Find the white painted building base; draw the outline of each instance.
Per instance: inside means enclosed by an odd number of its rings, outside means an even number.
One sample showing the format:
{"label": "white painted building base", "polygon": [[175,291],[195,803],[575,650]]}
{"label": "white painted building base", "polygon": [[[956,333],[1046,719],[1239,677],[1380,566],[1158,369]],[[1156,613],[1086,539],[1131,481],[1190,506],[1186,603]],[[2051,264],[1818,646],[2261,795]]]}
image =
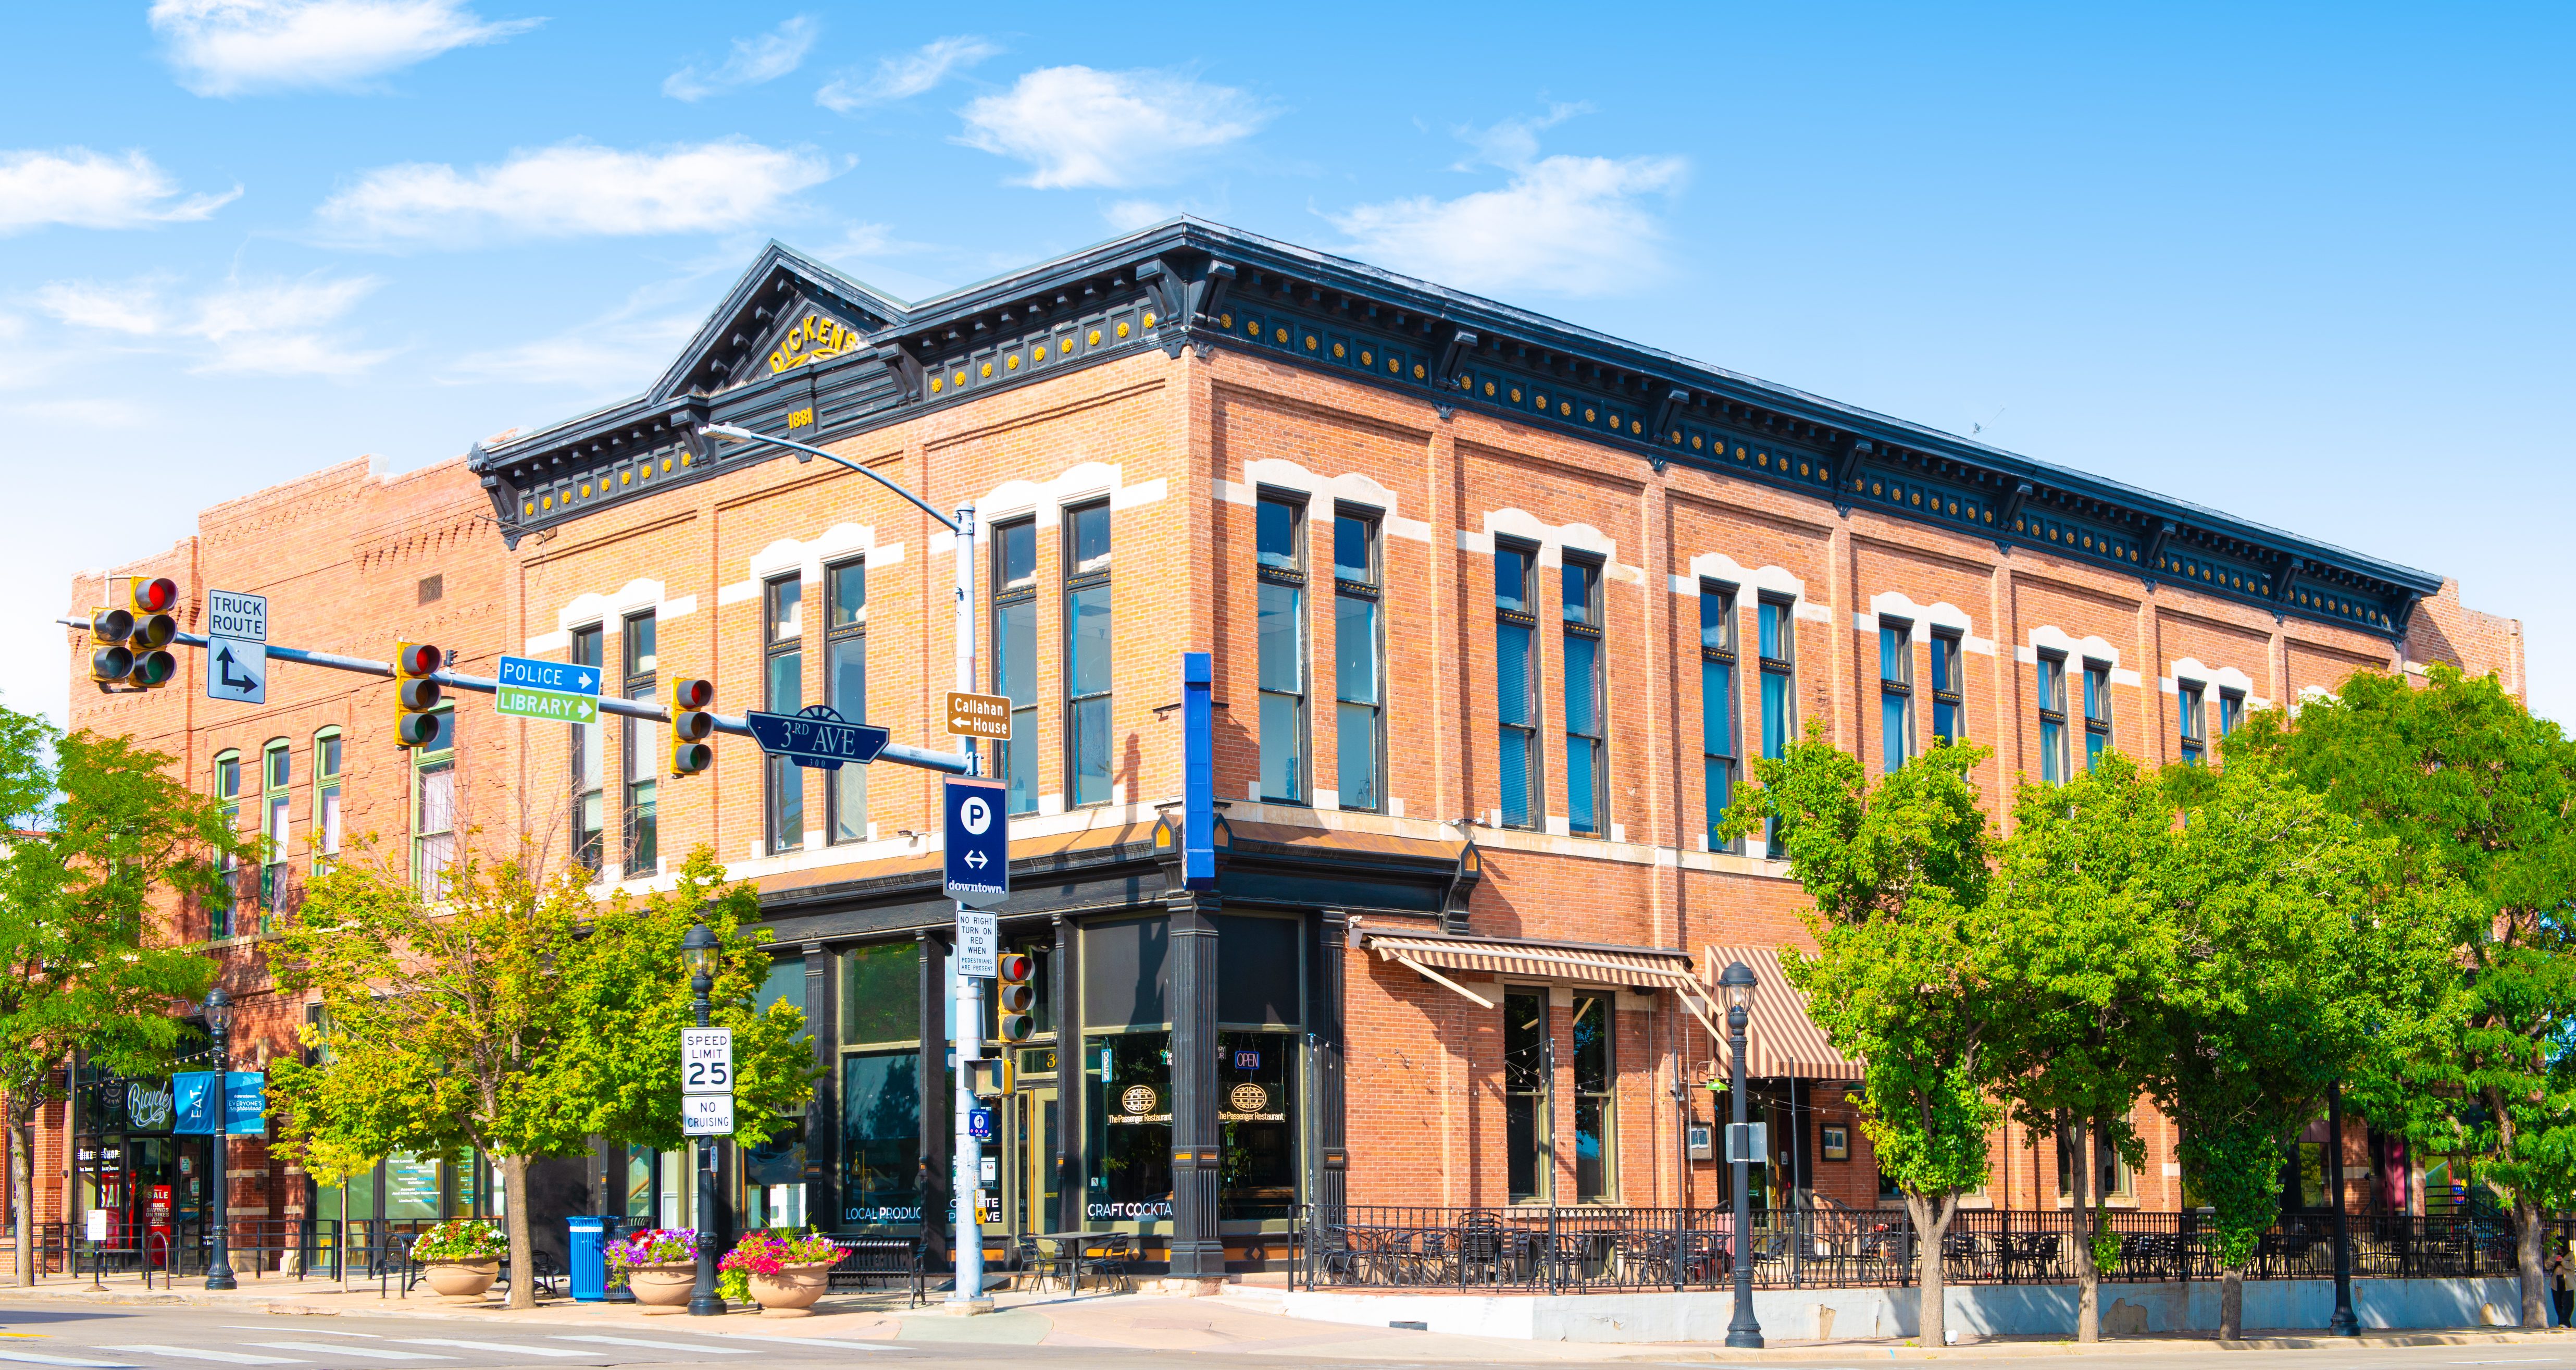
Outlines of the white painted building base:
{"label": "white painted building base", "polygon": [[[1568,1342],[1713,1342],[1723,1340],[1733,1313],[1733,1292],[1502,1295],[1299,1291],[1284,1296],[1288,1316],[1317,1321],[1372,1326],[1419,1322],[1432,1332]],[[1913,1337],[1917,1330],[1918,1292],[1899,1289],[1756,1290],[1755,1310],[1766,1337],[1785,1340]],[[2363,1328],[2426,1329],[2486,1326],[2486,1305],[2511,1319],[2519,1307],[2519,1283],[2512,1279],[2355,1279],[2354,1308]],[[1945,1289],[1948,1326],[1960,1335],[2073,1336],[2078,1292],[2073,1285],[1958,1285]],[[2215,1280],[2185,1283],[2104,1283],[2099,1291],[2107,1335],[2209,1331],[2217,1329],[2221,1287]],[[2333,1308],[2333,1286],[2330,1280],[2246,1281],[2243,1322],[2247,1331],[2322,1330]]]}

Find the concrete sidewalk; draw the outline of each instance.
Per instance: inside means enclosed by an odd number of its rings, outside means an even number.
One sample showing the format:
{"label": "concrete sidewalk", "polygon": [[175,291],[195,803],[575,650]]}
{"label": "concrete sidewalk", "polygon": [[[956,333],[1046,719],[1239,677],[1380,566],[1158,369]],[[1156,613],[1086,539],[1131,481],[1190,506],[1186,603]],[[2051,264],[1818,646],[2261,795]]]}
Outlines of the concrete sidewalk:
{"label": "concrete sidewalk", "polygon": [[[2371,1333],[2354,1340],[2302,1334],[2223,1343],[2206,1336],[2126,1336],[2088,1345],[2055,1339],[2002,1339],[1946,1348],[1925,1348],[1894,1340],[1777,1341],[1762,1351],[1738,1351],[1703,1343],[1613,1344],[1534,1341],[1295,1320],[1287,1316],[1278,1290],[1233,1285],[1223,1294],[1197,1298],[1152,1294],[999,1293],[994,1314],[960,1318],[931,1307],[911,1308],[903,1292],[832,1296],[806,1318],[773,1318],[746,1311],[726,1315],[723,1330],[797,1339],[1043,1346],[1386,1361],[1527,1364],[1848,1360],[1901,1361],[2171,1352],[2227,1348],[2347,1350],[2371,1347],[2516,1344],[2560,1338],[2564,1333],[2505,1330]],[[0,1303],[49,1302],[230,1308],[285,1318],[384,1317],[474,1321],[515,1328],[635,1329],[684,1321],[701,1328],[716,1320],[647,1312],[634,1305],[548,1300],[535,1309],[510,1312],[496,1303],[457,1304],[426,1295],[381,1297],[373,1285],[343,1291],[323,1281],[249,1280],[235,1292],[143,1287],[130,1278],[97,1288],[64,1280],[0,1289]]]}

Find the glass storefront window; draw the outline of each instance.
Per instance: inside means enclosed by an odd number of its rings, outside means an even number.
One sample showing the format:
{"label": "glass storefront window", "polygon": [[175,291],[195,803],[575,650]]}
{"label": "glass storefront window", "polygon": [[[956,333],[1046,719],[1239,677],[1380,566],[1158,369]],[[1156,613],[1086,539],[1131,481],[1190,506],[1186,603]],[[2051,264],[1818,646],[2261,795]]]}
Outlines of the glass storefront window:
{"label": "glass storefront window", "polygon": [[1092,1162],[1086,1206],[1086,1227],[1097,1230],[1163,1231],[1172,1216],[1170,1033],[1161,1031],[1092,1035],[1084,1044],[1085,1111]]}
{"label": "glass storefront window", "polygon": [[920,952],[917,944],[907,941],[856,947],[844,956],[842,986],[843,1024],[843,1046],[898,1042],[918,1044],[920,1036]]}
{"label": "glass storefront window", "polygon": [[1216,1080],[1223,1161],[1219,1193],[1219,1220],[1283,1224],[1293,1216],[1298,1184],[1297,1161],[1296,1034],[1280,1032],[1222,1031]]}
{"label": "glass storefront window", "polygon": [[843,1062],[843,1226],[849,1228],[917,1228],[921,1221],[919,1107],[920,1052],[909,1050],[845,1055]]}
{"label": "glass storefront window", "polygon": [[1547,996],[1545,990],[1511,990],[1504,997],[1504,1068],[1508,1200],[1514,1204],[1545,1200],[1552,1171],[1550,1103],[1552,1099]]}
{"label": "glass storefront window", "polygon": [[442,1160],[437,1156],[399,1155],[384,1160],[387,1217],[394,1220],[439,1220],[442,1216]]}
{"label": "glass storefront window", "polygon": [[739,1226],[745,1230],[764,1228],[803,1229],[806,1215],[804,1173],[806,1152],[804,1123],[800,1120],[758,1144],[738,1148],[740,1181],[736,1207]]}

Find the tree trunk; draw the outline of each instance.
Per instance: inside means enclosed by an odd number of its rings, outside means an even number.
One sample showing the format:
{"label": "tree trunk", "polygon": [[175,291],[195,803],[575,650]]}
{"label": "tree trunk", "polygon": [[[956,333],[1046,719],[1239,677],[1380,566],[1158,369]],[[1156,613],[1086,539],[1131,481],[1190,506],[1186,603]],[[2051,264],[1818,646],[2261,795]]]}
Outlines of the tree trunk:
{"label": "tree trunk", "polygon": [[503,1176],[506,1212],[505,1221],[511,1264],[511,1273],[506,1306],[511,1309],[529,1309],[535,1307],[535,1263],[528,1200],[527,1170],[528,1158],[522,1154],[499,1157]]}
{"label": "tree trunk", "polygon": [[2546,1278],[2544,1272],[2542,1211],[2536,1201],[2518,1192],[2514,1201],[2521,1300],[2519,1323],[2523,1328],[2544,1329],[2548,1326]]}
{"label": "tree trunk", "polygon": [[2223,1271],[2218,1335],[2221,1341],[2241,1339],[2243,1335],[2242,1318],[2245,1265],[2231,1265]]}
{"label": "tree trunk", "polygon": [[1917,1235],[1918,1319],[1918,1343],[1926,1348],[1946,1345],[1946,1297],[1943,1281],[1943,1246],[1948,1224],[1956,1214],[1956,1195],[1935,1198],[1908,1193],[1903,1196]]}
{"label": "tree trunk", "polygon": [[18,1283],[29,1287],[37,1283],[33,1260],[32,1223],[32,1124],[14,1116],[9,1119],[10,1181],[14,1212],[13,1232]]}
{"label": "tree trunk", "polygon": [[2093,1239],[2095,1218],[2090,1196],[2091,1166],[2090,1128],[2080,1121],[2070,1119],[2064,1123],[2070,1137],[2069,1153],[2073,1161],[2069,1181],[2075,1250],[2075,1270],[2078,1288],[2077,1340],[2085,1344],[2100,1341],[2099,1299],[2099,1272],[2095,1263]]}

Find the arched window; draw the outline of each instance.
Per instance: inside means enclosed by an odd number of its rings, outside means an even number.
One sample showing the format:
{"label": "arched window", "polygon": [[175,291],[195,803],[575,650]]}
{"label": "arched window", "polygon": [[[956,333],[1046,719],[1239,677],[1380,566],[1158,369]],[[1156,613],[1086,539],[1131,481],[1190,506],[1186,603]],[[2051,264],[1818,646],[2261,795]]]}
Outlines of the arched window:
{"label": "arched window", "polygon": [[338,727],[326,727],[316,732],[313,741],[312,763],[314,794],[309,843],[316,875],[328,868],[339,853],[342,833],[342,737]]}
{"label": "arched window", "polygon": [[291,744],[285,737],[269,740],[262,748],[260,827],[261,879],[260,890],[263,930],[278,911],[286,889],[287,855],[291,830],[291,797],[292,763]]}
{"label": "arched window", "polygon": [[[221,860],[222,886],[205,900],[208,938],[228,937],[233,933],[234,898],[238,873],[238,857],[227,853]],[[228,827],[237,827],[241,786],[241,756],[236,749],[226,749],[217,753],[213,759],[212,788]]]}

